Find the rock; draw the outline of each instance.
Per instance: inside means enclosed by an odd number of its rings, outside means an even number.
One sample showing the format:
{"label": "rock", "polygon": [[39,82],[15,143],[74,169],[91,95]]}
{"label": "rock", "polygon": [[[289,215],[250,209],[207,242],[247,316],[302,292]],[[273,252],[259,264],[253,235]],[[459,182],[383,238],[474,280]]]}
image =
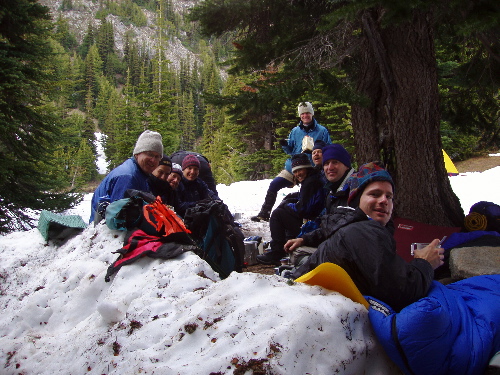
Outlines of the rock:
{"label": "rock", "polygon": [[459,280],[475,276],[481,275],[500,274],[500,247],[491,247],[486,246],[482,247],[468,247],[453,249],[450,253],[449,265],[451,273],[451,277],[455,280]]}

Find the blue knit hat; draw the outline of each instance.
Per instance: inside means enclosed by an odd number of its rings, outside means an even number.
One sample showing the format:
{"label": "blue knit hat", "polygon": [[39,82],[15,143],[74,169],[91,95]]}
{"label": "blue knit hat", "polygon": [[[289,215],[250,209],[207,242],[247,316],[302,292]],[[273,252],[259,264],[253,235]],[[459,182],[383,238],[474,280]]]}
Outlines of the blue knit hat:
{"label": "blue knit hat", "polygon": [[386,171],[382,162],[378,161],[368,163],[364,164],[360,167],[358,172],[352,174],[348,179],[346,183],[350,189],[348,200],[348,204],[349,203],[358,196],[360,196],[365,187],[370,183],[376,181],[385,181],[390,182],[392,186],[394,192],[394,183],[390,174]]}
{"label": "blue knit hat", "polygon": [[339,161],[349,168],[351,168],[351,157],[347,151],[342,145],[338,144],[331,144],[326,146],[322,149],[323,161],[323,165],[329,160],[334,159]]}
{"label": "blue knit hat", "polygon": [[321,140],[317,140],[314,142],[313,151],[317,149],[323,149],[326,145],[327,144],[323,141]]}

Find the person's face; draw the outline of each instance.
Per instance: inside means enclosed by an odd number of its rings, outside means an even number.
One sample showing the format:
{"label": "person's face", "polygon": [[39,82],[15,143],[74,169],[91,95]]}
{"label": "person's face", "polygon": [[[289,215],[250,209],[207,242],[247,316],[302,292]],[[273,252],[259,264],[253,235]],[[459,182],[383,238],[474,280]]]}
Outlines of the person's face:
{"label": "person's face", "polygon": [[360,209],[371,218],[385,226],[387,224],[391,217],[393,209],[393,189],[391,183],[384,181],[376,181],[369,184],[364,190],[361,196],[359,206]]}
{"label": "person's face", "polygon": [[322,163],[322,149],[316,149],[312,151],[312,160],[315,166],[316,165],[321,165]]}
{"label": "person's face", "polygon": [[181,176],[177,173],[170,173],[170,174],[167,179],[173,190],[176,190],[178,187],[181,180]]}
{"label": "person's face", "polygon": [[294,176],[298,183],[302,183],[304,181],[308,174],[308,168],[300,168],[302,169],[295,170],[293,173]]}
{"label": "person's face", "polygon": [[189,166],[183,170],[183,174],[186,179],[190,181],[193,181],[198,177],[199,173],[199,168],[195,166]]}
{"label": "person's face", "polygon": [[159,165],[153,172],[152,174],[158,178],[162,180],[167,181],[167,179],[171,172],[171,167],[166,165]]}
{"label": "person's face", "polygon": [[310,112],[304,112],[306,113],[302,113],[300,116],[302,122],[307,125],[311,123],[312,121],[313,116],[312,115]]}
{"label": "person's face", "polygon": [[151,151],[146,151],[135,155],[136,160],[141,170],[147,174],[151,174],[157,168],[162,157],[159,153]]}
{"label": "person's face", "polygon": [[340,180],[345,173],[349,168],[341,162],[335,159],[329,159],[324,163],[323,168],[326,177],[329,182],[336,182]]}

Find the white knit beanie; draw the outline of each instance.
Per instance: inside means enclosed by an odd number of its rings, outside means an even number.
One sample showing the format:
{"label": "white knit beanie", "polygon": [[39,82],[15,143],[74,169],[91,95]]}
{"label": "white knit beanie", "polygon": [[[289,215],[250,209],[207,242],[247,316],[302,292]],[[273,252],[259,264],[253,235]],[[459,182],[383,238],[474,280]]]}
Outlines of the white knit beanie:
{"label": "white knit beanie", "polygon": [[139,137],[136,143],[135,147],[133,151],[133,155],[140,154],[138,153],[151,151],[156,152],[161,155],[163,155],[163,151],[162,136],[157,132],[146,130]]}
{"label": "white knit beanie", "polygon": [[302,113],[310,112],[313,117],[314,115],[314,110],[312,104],[309,102],[300,102],[298,106],[298,112],[299,118]]}

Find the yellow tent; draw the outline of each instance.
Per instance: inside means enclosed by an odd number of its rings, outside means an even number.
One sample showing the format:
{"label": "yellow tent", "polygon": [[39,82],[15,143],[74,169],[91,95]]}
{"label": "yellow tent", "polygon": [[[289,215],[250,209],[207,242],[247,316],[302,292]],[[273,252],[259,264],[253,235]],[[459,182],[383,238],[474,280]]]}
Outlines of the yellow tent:
{"label": "yellow tent", "polygon": [[452,161],[444,149],[442,150],[445,164],[446,169],[449,176],[452,176],[460,174]]}

